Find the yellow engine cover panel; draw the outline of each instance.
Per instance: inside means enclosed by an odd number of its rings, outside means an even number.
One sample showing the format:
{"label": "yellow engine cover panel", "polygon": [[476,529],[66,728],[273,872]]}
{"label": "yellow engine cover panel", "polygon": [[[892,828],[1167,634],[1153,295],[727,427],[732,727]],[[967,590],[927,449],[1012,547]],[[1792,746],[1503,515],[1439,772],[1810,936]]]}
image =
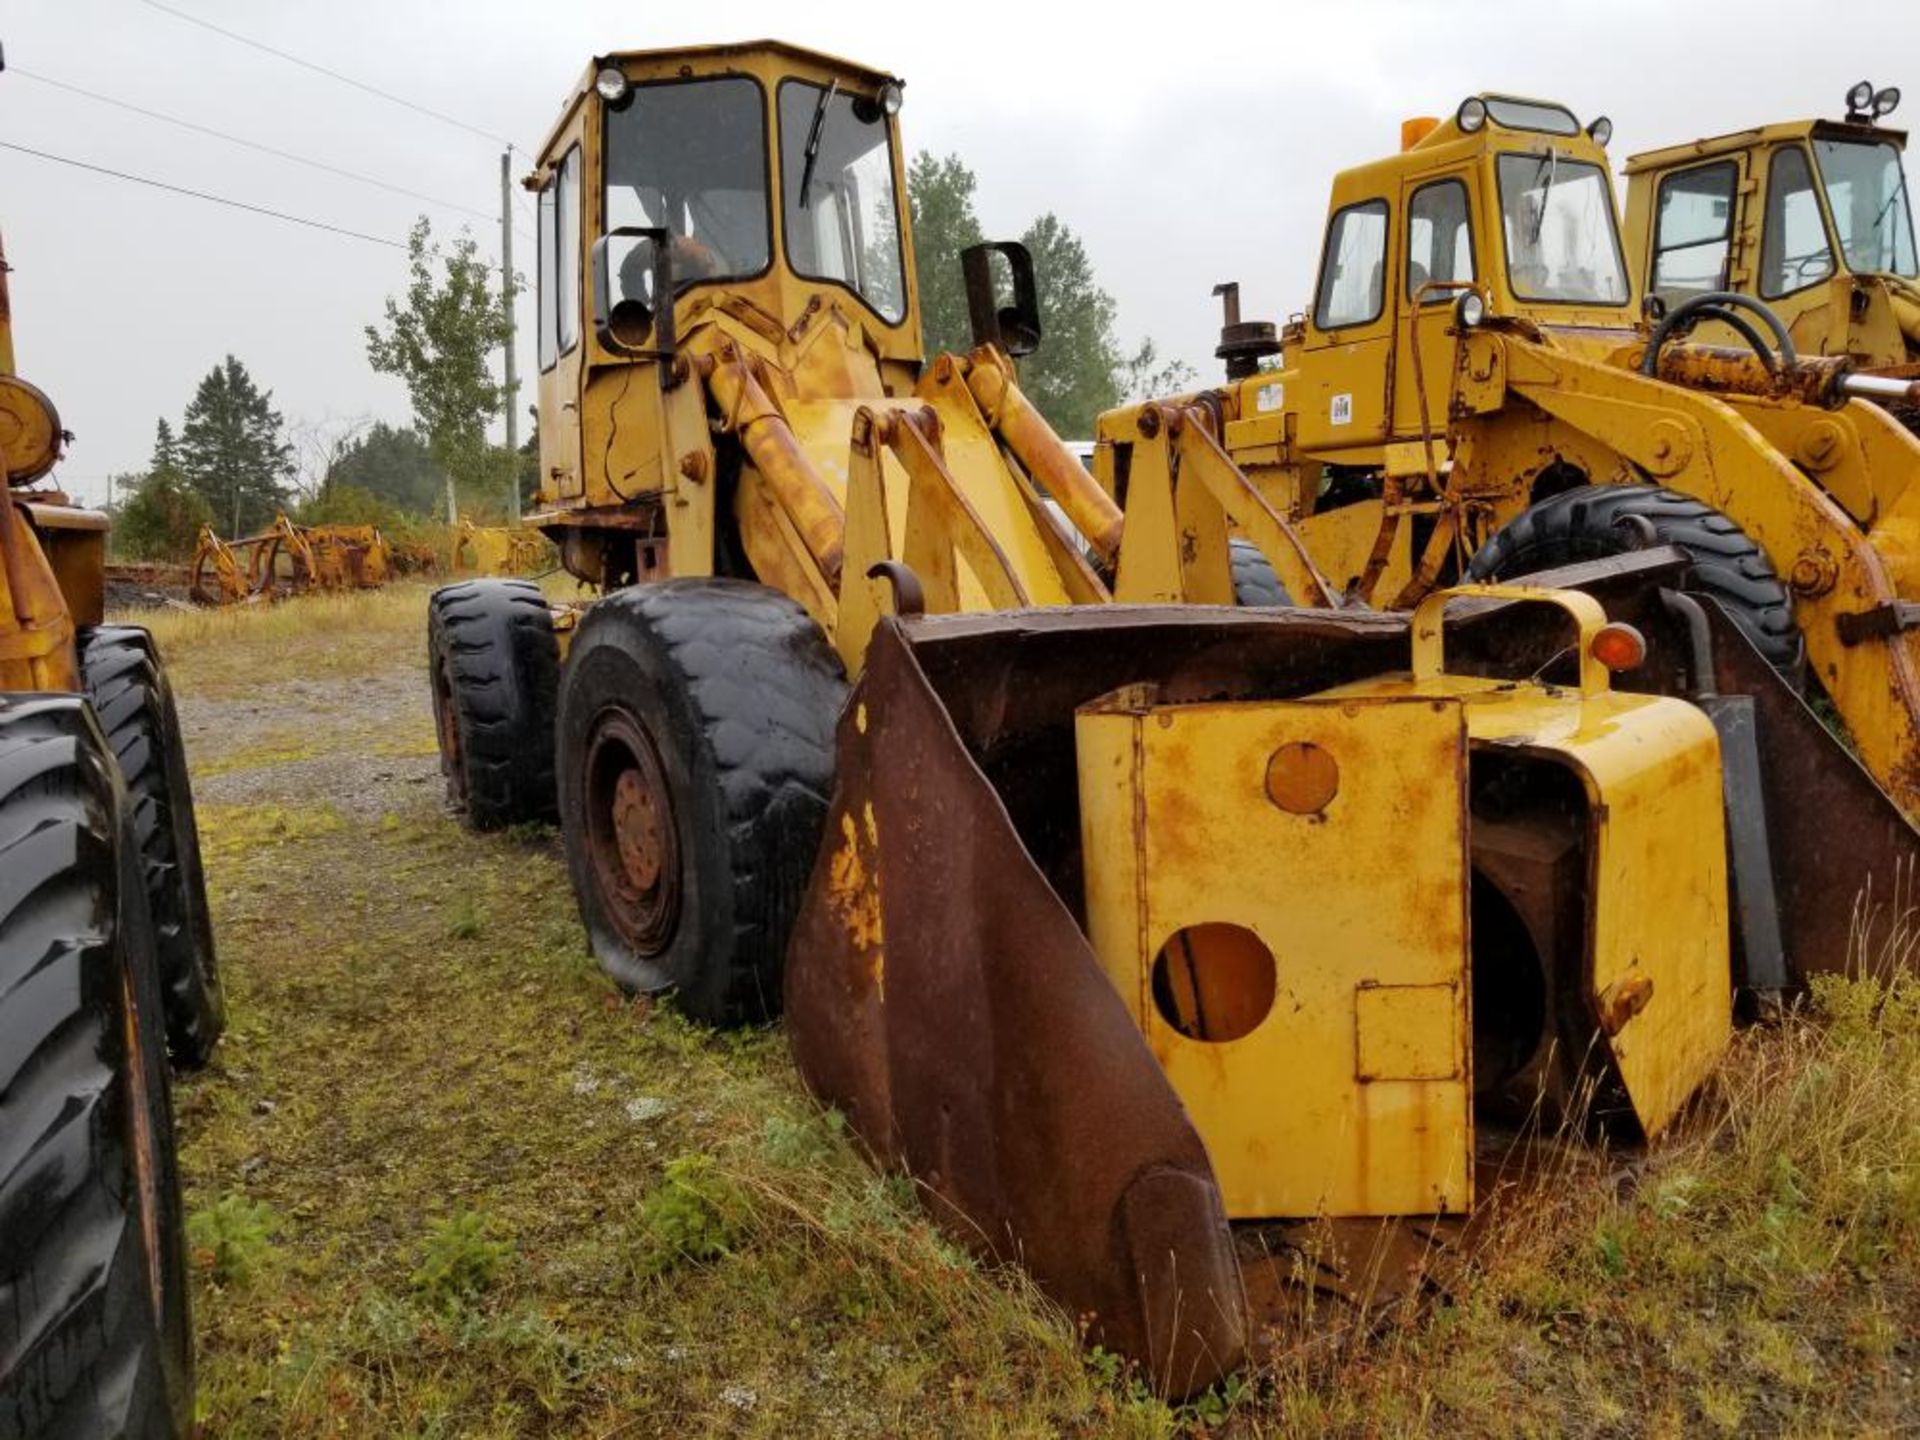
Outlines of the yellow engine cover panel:
{"label": "yellow engine cover panel", "polygon": [[1460,704],[1443,698],[1160,704],[1150,691],[1130,687],[1083,707],[1076,720],[1089,939],[1204,1140],[1232,1218],[1417,1214],[1465,1210],[1473,1202],[1467,915],[1466,729]]}

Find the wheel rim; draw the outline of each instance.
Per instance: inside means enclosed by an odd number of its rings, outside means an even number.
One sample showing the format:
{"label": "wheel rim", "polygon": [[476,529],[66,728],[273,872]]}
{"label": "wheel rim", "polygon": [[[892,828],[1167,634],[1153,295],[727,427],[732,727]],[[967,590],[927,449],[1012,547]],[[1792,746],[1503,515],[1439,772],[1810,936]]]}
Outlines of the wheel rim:
{"label": "wheel rim", "polygon": [[681,908],[683,881],[671,793],[656,745],[643,726],[625,711],[607,710],[595,723],[589,740],[583,774],[586,840],[594,878],[609,921],[640,958],[657,957],[673,939]]}
{"label": "wheel rim", "polygon": [[464,806],[466,798],[465,777],[449,662],[443,656],[433,668],[433,687],[434,715],[443,771],[447,783],[449,798],[458,805]]}

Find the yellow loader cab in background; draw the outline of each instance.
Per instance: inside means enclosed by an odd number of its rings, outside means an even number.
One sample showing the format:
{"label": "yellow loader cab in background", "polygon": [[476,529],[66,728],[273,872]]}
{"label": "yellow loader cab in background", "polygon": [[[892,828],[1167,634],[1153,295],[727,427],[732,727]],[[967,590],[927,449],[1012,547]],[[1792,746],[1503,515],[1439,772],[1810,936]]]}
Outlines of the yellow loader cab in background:
{"label": "yellow loader cab in background", "polygon": [[[1238,1365],[1285,1262],[1243,1276],[1230,1223],[1462,1213],[1475,1202],[1480,1125],[1543,1109],[1646,1136],[1668,1124],[1726,1045],[1735,986],[1763,998],[1843,959],[1856,885],[1912,860],[1914,832],[1721,614],[1681,593],[1688,562],[1667,546],[1558,573],[1577,592],[1437,591],[1410,617],[1345,608],[1284,499],[1227,460],[1206,398],[1141,408],[1125,483],[1109,436],[1091,475],[1021,394],[1012,357],[1042,339],[1031,264],[1017,245],[978,247],[964,257],[975,348],[928,358],[921,345],[895,77],[776,42],[604,56],[570,97],[531,177],[539,209],[541,528],[601,599],[557,610],[528,582],[476,580],[437,591],[429,618],[430,674],[449,798],[476,827],[557,816],[592,949],[615,978],[715,1025],[785,1016],[800,1071],[882,1160],[909,1170],[959,1241],[1030,1270],[1168,1392],[1199,1389]],[[1830,795],[1819,822],[1759,779],[1780,745],[1798,758],[1777,773]],[[1311,611],[1234,604],[1281,579]],[[1819,848],[1836,823],[1853,837],[1844,857]]]}
{"label": "yellow loader cab in background", "polygon": [[[1693,556],[1696,578],[1789,678],[1809,680],[1829,697],[1870,769],[1912,816],[1920,813],[1920,565],[1920,445],[1879,406],[1856,398],[1906,386],[1863,374],[1846,358],[1800,354],[1780,318],[1755,298],[1711,292],[1646,321],[1622,244],[1600,120],[1585,128],[1560,104],[1490,95],[1469,97],[1446,122],[1410,121],[1399,154],[1336,176],[1313,304],[1283,333],[1239,322],[1235,295],[1222,341],[1228,384],[1172,404],[1195,415],[1232,464],[1304,538],[1317,569],[1349,598],[1402,609],[1451,578],[1500,579],[1657,540]],[[1169,442],[1165,403],[1118,409],[1100,420],[1095,470],[1115,493],[1166,464],[1202,464],[1195,441]],[[1725,318],[1735,348],[1683,339],[1689,323]]]}
{"label": "yellow loader cab in background", "polygon": [[[1672,307],[1704,291],[1735,291],[1761,299],[1782,319],[1801,354],[1847,357],[1872,374],[1907,380],[1920,376],[1920,263],[1903,160],[1906,133],[1883,124],[1898,106],[1901,92],[1862,81],[1847,93],[1845,118],[1775,123],[1634,155],[1627,161],[1626,237],[1635,275],[1646,291]],[[1727,327],[1709,322],[1695,333],[1725,345],[1740,341]],[[1892,403],[1911,422],[1919,410]]]}

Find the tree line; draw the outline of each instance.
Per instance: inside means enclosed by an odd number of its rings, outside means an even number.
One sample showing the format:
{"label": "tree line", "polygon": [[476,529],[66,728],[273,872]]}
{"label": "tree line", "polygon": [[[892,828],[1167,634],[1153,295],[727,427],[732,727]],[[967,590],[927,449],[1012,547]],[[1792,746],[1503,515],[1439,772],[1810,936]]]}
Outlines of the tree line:
{"label": "tree line", "polygon": [[[495,272],[466,232],[443,247],[422,217],[409,234],[407,289],[386,301],[382,323],[364,327],[369,365],[405,383],[413,412],[410,426],[365,419],[291,427],[239,358],[229,354],[200,381],[178,425],[161,418],[147,469],[115,478],[115,549],[134,559],[181,559],[191,552],[202,525],[232,537],[263,529],[283,510],[306,523],[371,523],[394,528],[469,511],[491,519],[504,512],[512,484],[530,502],[538,480],[536,438],[511,455],[487,437],[509,400],[490,365],[509,333],[508,304]],[[1150,338],[1129,349],[1118,339],[1118,304],[1099,283],[1082,241],[1056,214],[1037,216],[1020,237],[1034,258],[1045,336],[1037,351],[1020,362],[1021,384],[1060,435],[1090,439],[1097,414],[1129,399],[1175,392],[1193,383],[1191,367],[1163,360]],[[920,152],[909,167],[909,184],[926,352],[967,350],[971,331],[958,254],[985,237],[975,210],[976,176],[958,156]]]}

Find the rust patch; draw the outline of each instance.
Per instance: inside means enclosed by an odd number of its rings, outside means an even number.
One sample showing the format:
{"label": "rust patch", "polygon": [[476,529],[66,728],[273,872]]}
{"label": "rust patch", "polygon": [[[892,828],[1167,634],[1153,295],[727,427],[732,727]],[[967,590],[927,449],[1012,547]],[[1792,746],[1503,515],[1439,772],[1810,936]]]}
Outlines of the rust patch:
{"label": "rust patch", "polygon": [[1269,799],[1279,808],[1294,814],[1315,815],[1323,813],[1338,792],[1340,777],[1339,765],[1330,752],[1311,741],[1286,743],[1272,753],[1266,771],[1266,789]]}

